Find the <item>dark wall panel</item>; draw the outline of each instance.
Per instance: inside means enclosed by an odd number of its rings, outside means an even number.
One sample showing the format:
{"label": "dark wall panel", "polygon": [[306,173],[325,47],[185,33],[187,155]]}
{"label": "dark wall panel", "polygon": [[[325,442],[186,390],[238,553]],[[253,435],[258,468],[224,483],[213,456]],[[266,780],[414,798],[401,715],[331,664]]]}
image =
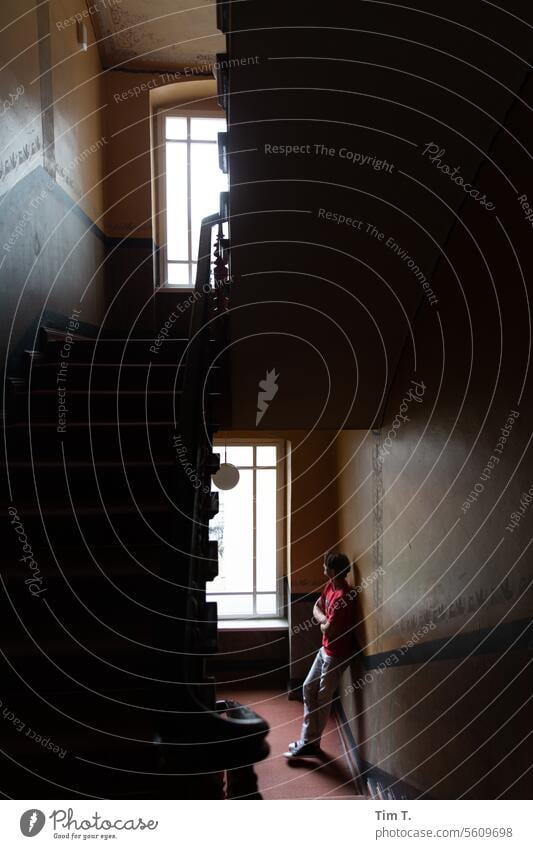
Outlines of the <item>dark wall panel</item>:
{"label": "dark wall panel", "polygon": [[[261,423],[261,427],[378,427],[398,360],[417,308],[424,301],[435,309],[445,290],[433,287],[433,275],[457,210],[462,207],[466,194],[423,153],[428,143],[435,143],[466,183],[474,179],[524,78],[524,66],[503,50],[488,56],[486,39],[465,35],[454,39],[447,4],[439,4],[431,16],[388,4],[386,16],[380,4],[342,2],[325,9],[298,2],[251,3],[233,4],[230,43],[229,145],[233,290],[232,299],[233,414],[235,427],[253,426],[256,383],[273,367],[280,373],[278,403]],[[482,15],[485,31],[528,52],[523,32],[513,21],[477,1],[460,12],[467,26]],[[502,175],[493,167],[488,178],[478,179],[481,194],[497,187]],[[490,219],[490,213],[472,202],[481,216]]]}

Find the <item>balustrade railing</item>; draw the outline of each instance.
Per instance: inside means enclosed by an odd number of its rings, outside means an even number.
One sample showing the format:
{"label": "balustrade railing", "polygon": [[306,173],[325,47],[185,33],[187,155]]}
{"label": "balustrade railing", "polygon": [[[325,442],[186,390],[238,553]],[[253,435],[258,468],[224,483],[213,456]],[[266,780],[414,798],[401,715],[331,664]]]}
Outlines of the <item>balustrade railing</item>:
{"label": "balustrade railing", "polygon": [[212,626],[216,623],[212,604],[205,601],[205,585],[217,572],[217,553],[209,536],[209,519],[218,509],[217,493],[211,493],[211,475],[218,466],[218,458],[212,453],[212,438],[216,427],[212,419],[206,385],[215,345],[224,346],[225,318],[229,306],[230,282],[226,198],[223,194],[221,198],[222,212],[207,217],[202,220],[194,299],[191,316],[189,342],[185,366],[180,421],[183,443],[194,466],[201,485],[194,486],[187,480],[183,507],[190,522],[190,549],[187,557],[188,573],[184,582],[188,590],[184,653],[188,660],[186,666],[187,682],[199,725],[204,728],[207,764],[225,773],[226,798],[259,798],[253,764],[269,754],[266,739],[269,728],[266,721],[249,709],[233,702],[216,702],[213,685],[205,675],[203,652],[205,646],[213,650]]}

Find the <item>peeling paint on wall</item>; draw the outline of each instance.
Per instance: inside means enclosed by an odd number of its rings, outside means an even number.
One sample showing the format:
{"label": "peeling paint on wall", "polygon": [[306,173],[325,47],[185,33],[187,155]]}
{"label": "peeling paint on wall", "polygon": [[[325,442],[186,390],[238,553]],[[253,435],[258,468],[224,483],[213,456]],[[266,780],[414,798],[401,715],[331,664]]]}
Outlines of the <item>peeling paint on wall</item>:
{"label": "peeling paint on wall", "polygon": [[217,31],[215,4],[207,3],[204,7],[196,4],[193,8],[182,0],[162,0],[148,4],[142,0],[124,0],[119,4],[102,4],[95,8],[93,19],[103,66],[109,68],[115,68],[122,64],[127,64],[129,70],[162,70],[193,68],[214,62],[216,54],[225,50],[225,37]]}
{"label": "peeling paint on wall", "polygon": [[383,582],[383,472],[381,458],[381,431],[374,431],[374,441],[372,449],[373,495],[373,568],[376,579],[373,585],[373,592],[376,618],[377,634],[381,634],[382,628]]}

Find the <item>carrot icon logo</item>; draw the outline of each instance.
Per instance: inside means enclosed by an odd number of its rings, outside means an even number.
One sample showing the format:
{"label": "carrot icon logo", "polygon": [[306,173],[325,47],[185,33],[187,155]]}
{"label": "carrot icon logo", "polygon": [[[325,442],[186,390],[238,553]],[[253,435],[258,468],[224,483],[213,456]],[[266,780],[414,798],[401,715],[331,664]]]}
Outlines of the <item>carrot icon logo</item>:
{"label": "carrot icon logo", "polygon": [[40,833],[44,826],[46,819],[44,813],[37,809],[31,809],[22,814],[20,821],[20,828],[23,835],[27,837],[33,837]]}
{"label": "carrot icon logo", "polygon": [[266,372],[266,376],[264,380],[259,381],[259,389],[257,403],[256,426],[258,425],[268,408],[270,403],[276,395],[278,390],[277,380],[280,374],[276,374],[275,369]]}

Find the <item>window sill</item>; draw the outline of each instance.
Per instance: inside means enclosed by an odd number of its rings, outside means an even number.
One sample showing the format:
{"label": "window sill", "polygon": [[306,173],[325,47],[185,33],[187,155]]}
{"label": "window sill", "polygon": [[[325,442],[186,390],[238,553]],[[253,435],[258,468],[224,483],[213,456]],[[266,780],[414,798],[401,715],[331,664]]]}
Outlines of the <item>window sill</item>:
{"label": "window sill", "polygon": [[229,619],[219,620],[218,625],[218,630],[237,631],[284,631],[288,630],[288,620],[280,618],[267,618],[263,619]]}
{"label": "window sill", "polygon": [[195,291],[195,285],[169,284],[163,284],[155,286],[155,292],[174,292],[172,293],[180,292],[189,293]]}

